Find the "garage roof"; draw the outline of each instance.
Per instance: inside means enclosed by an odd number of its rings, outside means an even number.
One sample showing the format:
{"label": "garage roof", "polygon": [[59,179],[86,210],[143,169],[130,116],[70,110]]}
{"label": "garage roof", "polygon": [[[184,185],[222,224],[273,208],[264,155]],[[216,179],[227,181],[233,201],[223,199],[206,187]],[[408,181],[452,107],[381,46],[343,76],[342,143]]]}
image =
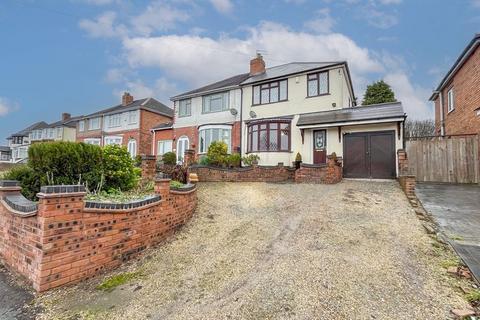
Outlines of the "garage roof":
{"label": "garage roof", "polygon": [[397,102],[393,103],[387,103],[365,106],[361,106],[321,112],[301,114],[297,123],[298,126],[325,124],[349,122],[386,119],[393,118],[406,117],[401,102]]}

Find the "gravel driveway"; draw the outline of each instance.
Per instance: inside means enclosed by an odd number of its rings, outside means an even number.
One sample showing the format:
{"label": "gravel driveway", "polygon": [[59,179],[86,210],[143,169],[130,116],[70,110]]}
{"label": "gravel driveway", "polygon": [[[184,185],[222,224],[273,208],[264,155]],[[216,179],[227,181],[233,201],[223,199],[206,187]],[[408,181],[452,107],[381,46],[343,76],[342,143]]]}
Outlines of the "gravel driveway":
{"label": "gravel driveway", "polygon": [[76,287],[54,291],[39,299],[46,309],[43,319],[63,319],[69,315],[76,319],[335,319],[448,319],[450,309],[466,307],[466,303],[454,286],[458,285],[457,280],[447,275],[442,265],[445,259],[451,259],[450,253],[439,249],[438,243],[428,237],[396,182],[345,181],[336,185],[311,185],[248,183],[212,183],[199,185],[199,204],[195,218],[167,244],[147,252],[143,258],[120,271],[140,271],[144,276],[109,292],[100,292],[94,287],[103,280],[98,278]]}

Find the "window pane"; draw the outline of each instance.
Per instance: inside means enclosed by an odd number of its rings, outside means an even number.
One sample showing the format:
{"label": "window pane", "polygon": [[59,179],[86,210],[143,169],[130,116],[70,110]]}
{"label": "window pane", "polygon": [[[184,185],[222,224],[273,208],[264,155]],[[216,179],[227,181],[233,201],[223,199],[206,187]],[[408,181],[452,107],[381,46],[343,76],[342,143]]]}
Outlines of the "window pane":
{"label": "window pane", "polygon": [[200,137],[200,150],[199,148],[200,153],[206,152],[205,151],[205,130],[201,130],[199,135]]}
{"label": "window pane", "polygon": [[254,86],[253,89],[253,104],[259,104],[260,102],[260,87],[258,86]]}
{"label": "window pane", "polygon": [[261,93],[261,102],[262,104],[267,103],[269,103],[269,90],[262,90]]}
{"label": "window pane", "polygon": [[279,99],[282,100],[286,100],[287,98],[287,80],[284,80],[280,82],[280,95]]}
{"label": "window pane", "polygon": [[250,151],[258,151],[258,131],[253,131],[252,136],[252,150]]}
{"label": "window pane", "polygon": [[308,79],[311,80],[313,80],[317,78],[317,74],[310,74],[309,76],[308,74]]}
{"label": "window pane", "polygon": [[259,149],[261,151],[267,151],[268,149],[267,131],[268,130],[262,130],[258,133],[260,134],[260,139],[259,144],[260,142]]}
{"label": "window pane", "polygon": [[279,88],[277,87],[273,87],[275,88],[271,88],[270,95],[270,102],[278,102],[279,98]]}
{"label": "window pane", "polygon": [[281,150],[285,151],[289,151],[289,125],[287,124],[282,124],[280,125],[281,131]]}
{"label": "window pane", "polygon": [[318,95],[318,81],[316,80],[311,80],[309,81],[308,82],[308,96],[314,96]]}
{"label": "window pane", "polygon": [[220,129],[211,129],[212,131],[212,142],[215,141],[219,141],[220,139]]}
{"label": "window pane", "polygon": [[328,93],[328,72],[324,72],[319,74],[320,86],[320,94],[323,94]]}
{"label": "window pane", "polygon": [[[277,124],[271,124],[269,134],[270,134],[269,149],[271,151],[277,151],[279,150],[278,139],[278,130],[276,127]],[[275,125],[274,127],[271,125]]]}
{"label": "window pane", "polygon": [[208,152],[208,148],[210,145],[212,140],[211,139],[211,129],[207,129],[206,131],[205,129],[205,151],[203,152]]}
{"label": "window pane", "polygon": [[252,139],[252,135],[251,128],[249,128],[249,132],[247,138],[248,136],[247,140],[248,138],[247,143],[247,151],[251,151],[252,149],[252,144],[251,146]]}

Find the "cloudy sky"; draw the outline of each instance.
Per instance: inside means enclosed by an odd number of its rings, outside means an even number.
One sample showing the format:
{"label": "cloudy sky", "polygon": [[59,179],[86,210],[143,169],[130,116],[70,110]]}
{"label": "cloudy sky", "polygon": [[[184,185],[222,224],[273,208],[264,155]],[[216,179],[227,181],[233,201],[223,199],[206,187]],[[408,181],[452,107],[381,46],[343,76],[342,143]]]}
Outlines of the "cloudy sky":
{"label": "cloudy sky", "polygon": [[268,67],[293,61],[319,61],[348,60],[357,96],[361,98],[368,83],[382,78],[391,85],[411,118],[433,117],[429,94],[476,32],[480,32],[480,0],[200,0],[1,0],[0,5],[0,139],[37,121],[55,122],[63,111],[76,115],[85,114],[119,103],[121,92],[128,90],[137,98],[152,96],[170,106],[169,96],[248,70],[248,62],[258,49],[262,51]]}

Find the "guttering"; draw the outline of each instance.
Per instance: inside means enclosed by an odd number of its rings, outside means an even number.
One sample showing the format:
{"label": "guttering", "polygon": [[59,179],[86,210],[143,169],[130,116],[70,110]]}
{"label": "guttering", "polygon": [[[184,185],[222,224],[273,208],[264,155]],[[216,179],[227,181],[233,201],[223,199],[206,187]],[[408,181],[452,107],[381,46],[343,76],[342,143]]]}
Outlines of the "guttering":
{"label": "guttering", "polygon": [[308,129],[312,128],[329,127],[346,126],[359,125],[366,124],[385,123],[392,122],[405,121],[406,116],[402,116],[402,117],[372,119],[368,119],[357,121],[334,122],[328,123],[310,124],[300,125],[296,124],[299,129]]}

